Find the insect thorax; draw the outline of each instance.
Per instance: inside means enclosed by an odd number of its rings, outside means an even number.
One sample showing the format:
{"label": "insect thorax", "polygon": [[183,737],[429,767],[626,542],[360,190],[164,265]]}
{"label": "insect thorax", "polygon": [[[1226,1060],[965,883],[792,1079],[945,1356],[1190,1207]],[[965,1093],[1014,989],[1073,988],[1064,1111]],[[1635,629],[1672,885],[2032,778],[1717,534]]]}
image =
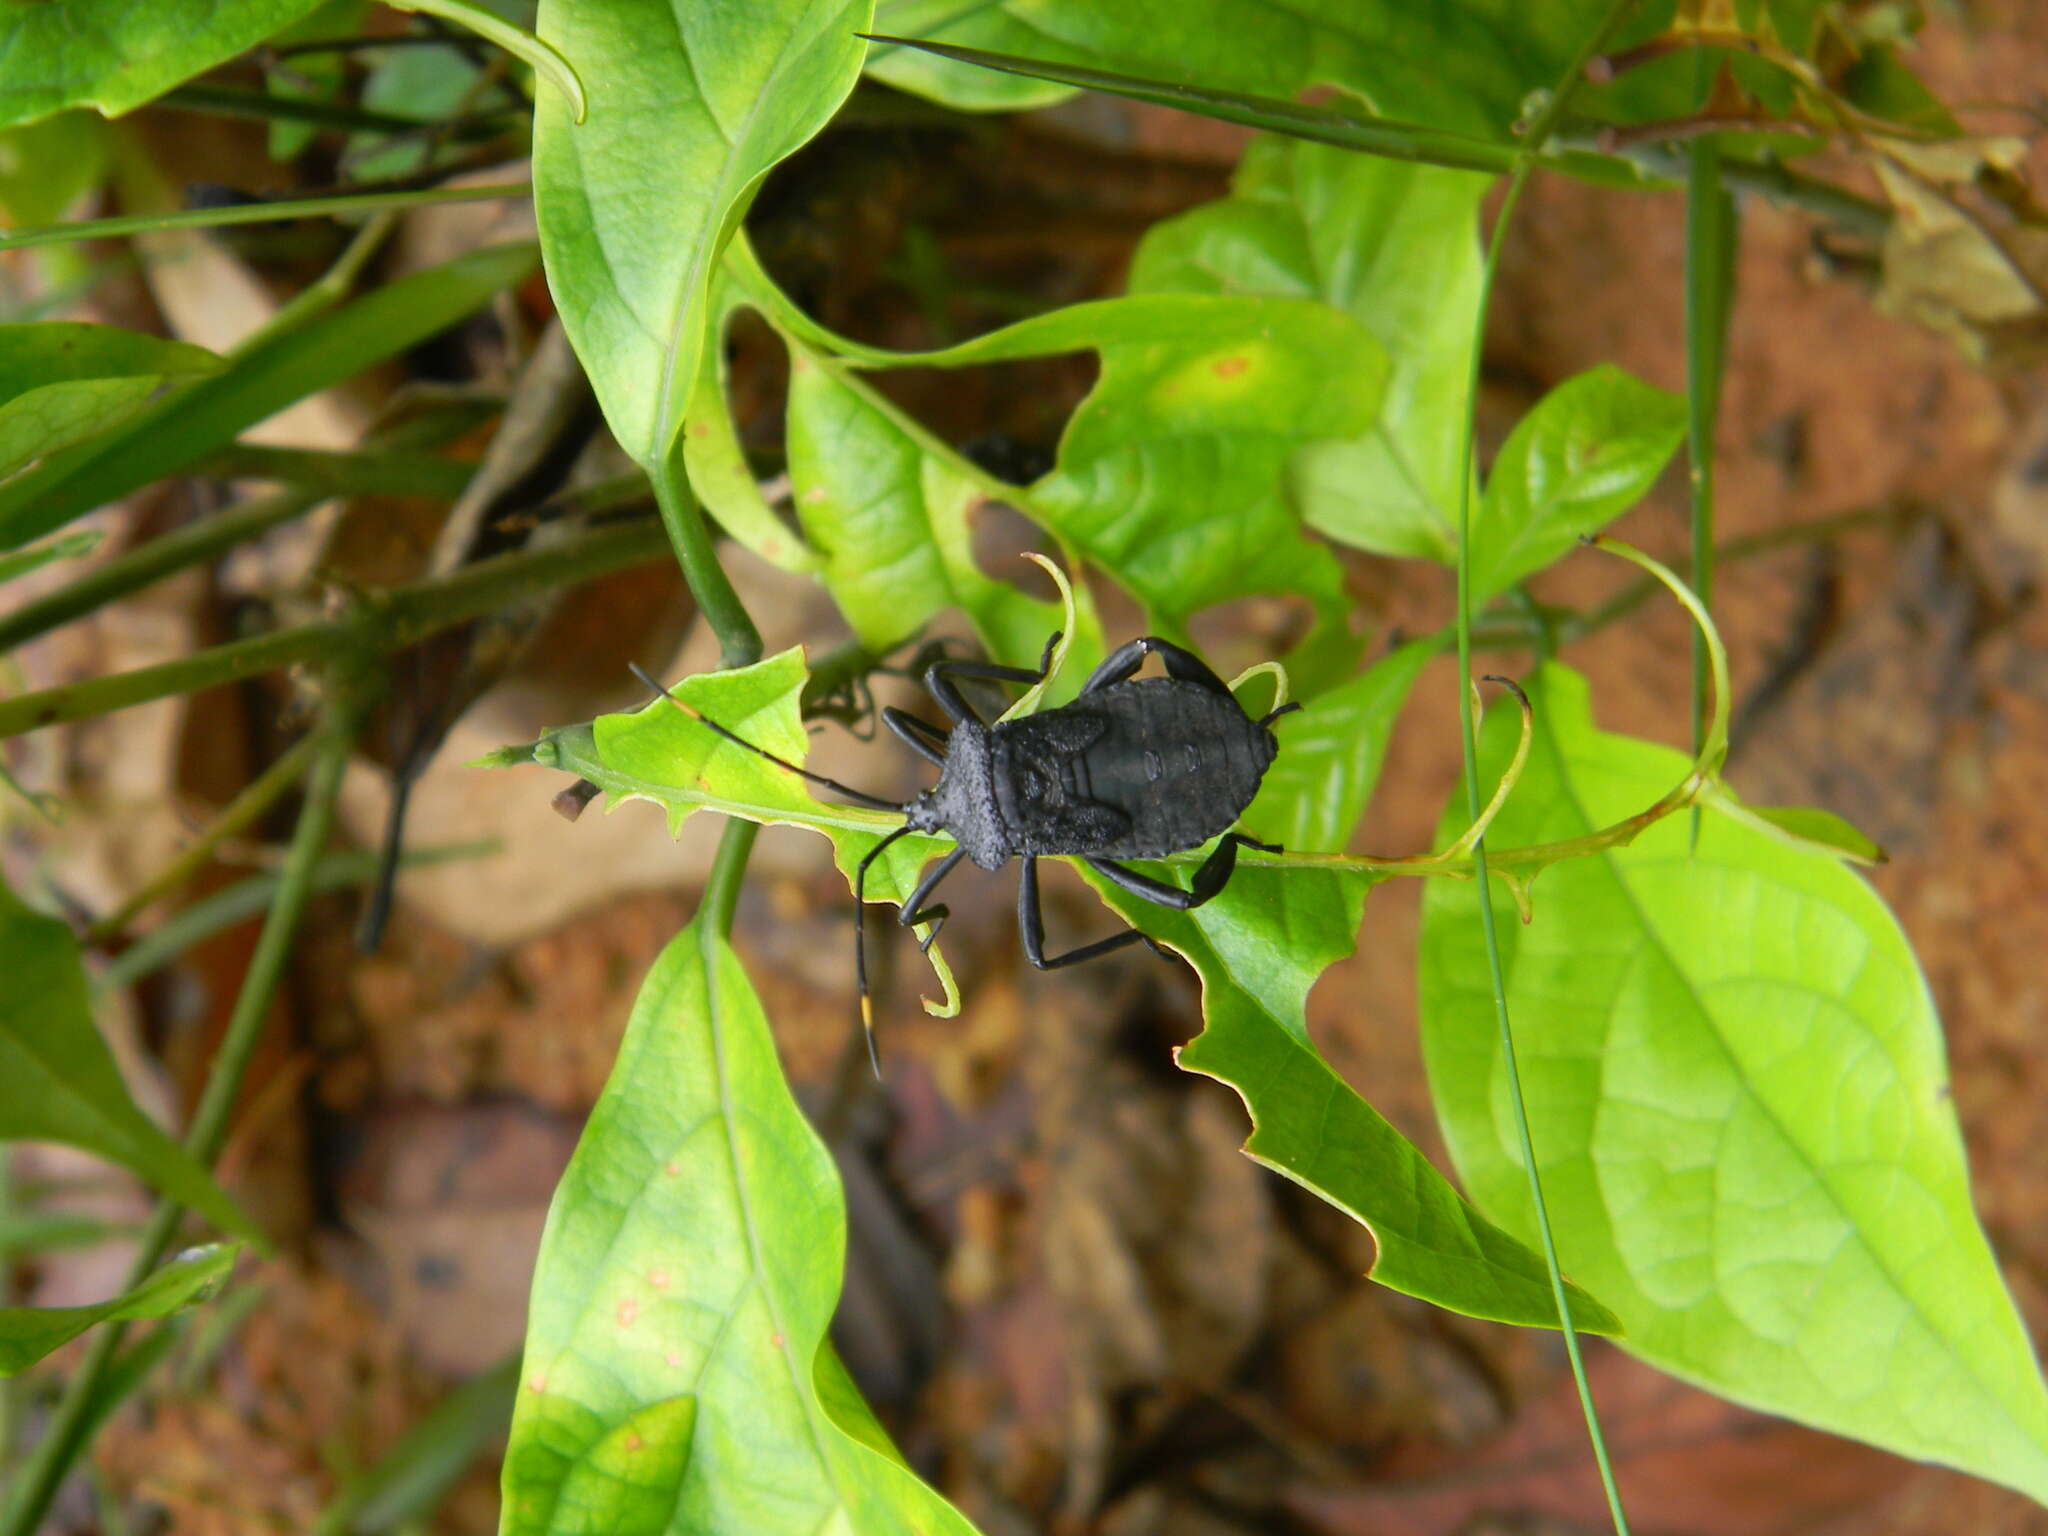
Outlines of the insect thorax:
{"label": "insect thorax", "polygon": [[1007,862],[1014,852],[996,807],[992,778],[990,739],[987,728],[968,721],[956,727],[949,735],[945,762],[937,785],[917,796],[906,809],[909,826],[918,831],[943,831],[951,834],[978,867],[995,870]]}

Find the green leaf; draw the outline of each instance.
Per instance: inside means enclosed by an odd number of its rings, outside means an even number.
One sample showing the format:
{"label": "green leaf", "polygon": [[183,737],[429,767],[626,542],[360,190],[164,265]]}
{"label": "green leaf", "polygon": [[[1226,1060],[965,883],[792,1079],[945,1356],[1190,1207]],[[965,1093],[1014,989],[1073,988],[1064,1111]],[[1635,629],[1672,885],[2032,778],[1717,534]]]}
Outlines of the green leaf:
{"label": "green leaf", "polygon": [[1602,364],[1555,387],[1519,422],[1495,460],[1474,517],[1471,586],[1474,608],[1557,559],[1582,537],[1597,532],[1644,496],[1686,436],[1686,407],[1683,398],[1647,385],[1613,365]]}
{"label": "green leaf", "polygon": [[74,443],[133,414],[165,381],[217,372],[223,361],[203,348],[104,325],[64,322],[0,324],[0,478],[10,475],[30,461]]}
{"label": "green leaf", "polygon": [[1332,539],[1383,554],[1450,561],[1454,556],[1467,357],[1478,302],[1481,268],[1477,212],[1488,178],[1276,139],[1260,139],[1249,146],[1229,197],[1162,223],[1147,233],[1132,267],[1132,291],[1235,293],[1317,299],[1349,312],[1372,336],[1391,362],[1384,394],[1372,425],[1359,435],[1304,446],[1291,459],[1290,476],[1301,517]]}
{"label": "green leaf", "polygon": [[1440,638],[1424,638],[1400,647],[1349,681],[1313,699],[1274,726],[1283,748],[1268,768],[1257,796],[1241,820],[1251,834],[1295,852],[1341,852],[1371,797],[1395,723],[1422,668],[1445,644]]}
{"label": "green leaf", "polygon": [[[882,10],[877,20],[898,31],[913,29],[949,48],[1025,56],[1020,62],[1113,72],[1200,93],[1254,93],[1284,102],[1312,84],[1334,86],[1360,96],[1379,116],[1505,142],[1528,93],[1553,83],[1604,9],[1585,0],[1529,7],[1509,0],[1471,0],[1417,7],[1394,0],[1297,0],[1281,7],[1256,0],[1153,0],[1149,3],[1047,5],[1034,0],[939,6],[927,4]],[[909,66],[898,52],[877,64],[876,73],[896,84],[969,109],[1012,104],[959,70]]]}
{"label": "green leaf", "polygon": [[[1524,927],[1498,887],[1500,941],[1535,1147],[1563,1264],[1620,1314],[1631,1351],[1730,1398],[1923,1459],[1943,1461],[2048,1499],[2048,1395],[1971,1205],[1966,1165],[1932,1000],[1905,938],[1874,892],[1835,860],[1798,851],[1719,816],[1702,820],[1696,856],[1687,856],[1688,817],[1670,816],[1628,846],[1552,867],[1534,886],[1534,920]],[[1473,887],[1444,882],[1425,896],[1420,977],[1424,1052],[1446,1138],[1476,1204],[1521,1236],[1535,1230],[1503,1079]],[[1640,809],[1686,770],[1678,752],[1595,730],[1584,678],[1553,664],[1529,681],[1538,737],[1524,776],[1487,837],[1500,845],[1574,836]],[[1487,721],[1481,780],[1498,773],[1517,734],[1510,710]],[[1445,826],[1462,824],[1463,797],[1454,793]]]}
{"label": "green leaf", "polygon": [[[1307,994],[1322,971],[1352,950],[1368,881],[1354,874],[1241,867],[1221,894],[1193,912],[1181,913],[1139,900],[1088,874],[1103,900],[1125,920],[1186,956],[1203,978],[1204,1030],[1177,1054],[1181,1067],[1222,1081],[1239,1093],[1254,1123],[1245,1153],[1344,1211],[1371,1231],[1378,1248],[1370,1279],[1463,1314],[1530,1326],[1555,1326],[1558,1314],[1542,1258],[1469,1206],[1426,1158],[1324,1063],[1308,1037],[1304,1011]],[[1569,1289],[1575,1323],[1593,1332],[1617,1332],[1614,1316],[1575,1286]]]}
{"label": "green leaf", "polygon": [[[800,778],[725,741],[662,698],[634,713],[602,716],[594,724],[551,731],[519,758],[510,751],[492,756],[492,766],[527,760],[577,773],[602,787],[612,807],[627,799],[646,799],[664,808],[672,835],[688,815],[706,807],[766,824],[802,825],[827,835],[851,887],[855,865],[882,837],[902,826],[901,816],[872,809],[817,801]],[[672,689],[679,699],[769,752],[801,764],[810,743],[797,707],[807,674],[801,650],[793,648],[747,668],[689,677]],[[921,867],[950,848],[948,839],[913,834],[896,841],[870,870],[867,885],[870,900],[900,903],[914,888]],[[943,1000],[926,1008],[948,1015],[957,1008],[957,992],[937,945],[927,951],[944,990]]]}
{"label": "green leaf", "polygon": [[670,450],[696,382],[709,319],[708,288],[718,257],[765,173],[822,128],[858,78],[873,0],[759,0],[740,6],[704,6],[681,0],[616,0],[608,5],[543,0],[539,34],[570,59],[593,91],[588,120],[577,127],[558,92],[542,95],[535,116],[535,201],[549,278],[562,318],[620,444],[644,466],[659,463]]}
{"label": "green leaf", "polygon": [[[877,43],[869,52],[865,73],[893,87],[963,111],[1016,111],[1052,105],[1075,94],[1072,86],[959,63],[922,49],[891,43]],[[962,37],[980,37],[988,21],[974,19],[977,13],[1000,24],[1007,20],[987,4],[962,6],[959,0],[878,0],[874,17],[875,32],[899,37],[948,36],[965,26]]]}
{"label": "green leaf", "polygon": [[[1348,610],[1340,569],[1329,550],[1305,538],[1285,491],[1286,464],[1302,442],[1362,432],[1377,411],[1387,373],[1385,355],[1361,327],[1327,305],[1275,299],[1134,294],[1099,316],[1099,382],[1067,423],[1054,472],[1028,489],[1028,509],[1140,600],[1155,623],[1177,635],[1200,608],[1254,593],[1299,593],[1310,598],[1325,626],[1341,628]],[[1136,326],[1172,315],[1168,306],[1186,306],[1175,324],[1144,333]]]}
{"label": "green leaf", "polygon": [[531,244],[519,243],[485,248],[381,286],[353,302],[271,337],[230,358],[227,368],[195,384],[172,391],[115,429],[57,452],[0,487],[0,550],[15,547],[152,481],[180,472],[233,440],[238,433],[295,402],[404,351],[459,321],[531,270],[537,252]]}
{"label": "green leaf", "polygon": [[874,1440],[873,1419],[836,1412],[847,1389],[825,1338],[844,1272],[845,1208],[830,1154],[803,1118],[781,1074],[767,1022],[743,969],[723,940],[693,923],[668,946],[644,982],[611,1076],[553,1200],[536,1271],[521,1384],[504,1474],[505,1536],[590,1530],[809,1536],[821,1531],[968,1536],[970,1525]]}
{"label": "green leaf", "polygon": [[0,126],[28,122],[68,108],[91,105],[107,116],[118,116],[250,48],[312,10],[317,0],[157,0],[142,6],[126,0],[61,0],[57,3],[0,6],[0,59],[6,59],[5,84],[0,84]]}
{"label": "green leaf", "polygon": [[0,990],[0,1140],[47,1140],[78,1147],[126,1166],[167,1195],[230,1231],[256,1237],[256,1230],[195,1159],[142,1114],[127,1093],[111,1054],[92,1023],[85,976],[76,940],[62,922],[34,912],[0,884],[0,972],[8,981]]}
{"label": "green leaf", "polygon": [[88,529],[62,535],[43,544],[0,556],[0,584],[59,560],[80,558],[94,551],[104,538],[104,530]]}
{"label": "green leaf", "polygon": [[[975,586],[962,523],[969,485],[1009,502],[1108,573],[1143,603],[1153,624],[1175,634],[1199,608],[1258,592],[1306,594],[1332,631],[1348,611],[1335,558],[1302,534],[1282,486],[1285,462],[1302,442],[1363,431],[1376,411],[1388,368],[1378,344],[1350,318],[1314,301],[1205,294],[1143,294],[1064,307],[934,353],[891,353],[837,337],[802,314],[760,269],[743,241],[735,241],[727,266],[746,297],[811,362],[835,354],[846,366],[955,368],[1093,348],[1103,361],[1097,385],[1067,424],[1055,470],[1028,488],[995,483],[889,405],[845,367],[793,386],[790,430],[799,515],[827,557],[829,582],[850,592],[849,621],[884,625],[889,598],[924,616],[943,598],[975,604],[994,629],[1000,599]],[[875,465],[844,461],[856,451],[878,454]],[[1015,644],[1008,626],[990,639]]]}
{"label": "green leaf", "polygon": [[[891,648],[949,607],[964,610],[992,655],[1020,665],[1035,661],[1047,635],[1062,622],[1059,605],[1040,601],[981,572],[972,548],[972,514],[989,494],[986,479],[938,443],[838,361],[792,339],[786,441],[794,504],[807,539],[822,557],[822,578],[855,635],[877,653]],[[1089,649],[1098,659],[1103,649],[1091,605]]]}
{"label": "green leaf", "polygon": [[14,1377],[92,1326],[104,1321],[162,1318],[211,1297],[225,1281],[240,1251],[240,1244],[216,1244],[186,1251],[121,1297],[92,1306],[54,1308],[0,1307],[0,1377]]}
{"label": "green leaf", "polygon": [[1886,863],[1888,857],[1883,848],[1840,815],[1817,807],[1753,807],[1739,800],[1727,784],[1715,784],[1702,798],[1705,805],[1792,847],[1868,864]]}

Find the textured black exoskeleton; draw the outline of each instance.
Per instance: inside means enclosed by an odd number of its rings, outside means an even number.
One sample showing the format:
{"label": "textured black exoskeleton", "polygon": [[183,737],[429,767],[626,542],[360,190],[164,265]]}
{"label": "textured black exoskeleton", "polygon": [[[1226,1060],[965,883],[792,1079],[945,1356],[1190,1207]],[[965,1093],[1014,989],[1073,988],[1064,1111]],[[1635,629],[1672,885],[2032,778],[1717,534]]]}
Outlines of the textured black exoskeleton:
{"label": "textured black exoskeleton", "polygon": [[[1239,845],[1280,851],[1229,829],[1252,800],[1279,747],[1269,725],[1298,703],[1252,719],[1207,664],[1179,646],[1149,635],[1120,646],[1096,669],[1072,703],[994,725],[983,720],[960,693],[956,678],[1035,684],[1046,676],[1059,635],[1052,636],[1036,671],[946,658],[925,670],[925,687],[953,724],[947,731],[896,708],[883,709],[882,719],[912,750],[940,768],[939,783],[903,804],[874,797],[779,759],[670,696],[682,709],[730,741],[860,803],[905,814],[905,825],[882,839],[858,864],[855,882],[856,965],[864,1025],[872,1026],[862,937],[865,873],[888,845],[911,832],[947,833],[959,844],[922,879],[898,914],[901,926],[932,925],[919,947],[928,950],[949,912],[944,904],[925,905],[937,886],[965,858],[988,870],[1022,859],[1018,911],[1025,956],[1040,970],[1075,964],[1149,938],[1134,928],[1049,958],[1045,953],[1035,861],[1041,856],[1076,855],[1107,880],[1145,900],[1182,911],[1198,907],[1221,891],[1233,872]],[[1198,846],[1223,833],[1185,890],[1127,867],[1117,860],[1158,858]],[[1135,677],[1148,653],[1161,657],[1167,677]]]}

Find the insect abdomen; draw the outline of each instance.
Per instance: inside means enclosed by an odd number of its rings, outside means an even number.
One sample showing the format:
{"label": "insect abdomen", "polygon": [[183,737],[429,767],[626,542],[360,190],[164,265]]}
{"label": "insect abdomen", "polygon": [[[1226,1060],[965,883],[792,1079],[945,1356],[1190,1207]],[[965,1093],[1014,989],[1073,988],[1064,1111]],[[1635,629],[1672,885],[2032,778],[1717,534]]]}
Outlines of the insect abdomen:
{"label": "insect abdomen", "polygon": [[[998,775],[1006,771],[1030,793],[1019,795],[1011,831],[1022,852],[1034,854],[1089,854],[1109,858],[1149,858],[1196,847],[1231,826],[1251,801],[1276,750],[1275,740],[1228,696],[1182,680],[1151,678],[1120,683],[1084,696],[1066,707],[999,727]],[[1093,804],[1117,813],[1089,826],[1084,818],[1033,815],[1048,795],[1067,805]],[[1055,716],[1090,717],[1102,723],[1099,732],[1079,732],[1051,721]],[[1078,735],[1094,737],[1080,750],[1059,750],[1058,738]]]}

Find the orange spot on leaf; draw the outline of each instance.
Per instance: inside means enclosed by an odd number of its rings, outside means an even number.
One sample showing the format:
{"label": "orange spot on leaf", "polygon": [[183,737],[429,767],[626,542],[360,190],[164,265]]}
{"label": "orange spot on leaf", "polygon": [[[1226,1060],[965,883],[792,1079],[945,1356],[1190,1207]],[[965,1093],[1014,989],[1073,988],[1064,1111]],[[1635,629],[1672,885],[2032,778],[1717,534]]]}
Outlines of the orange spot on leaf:
{"label": "orange spot on leaf", "polygon": [[657,1289],[666,1289],[670,1283],[670,1278],[666,1271],[656,1270],[649,1274],[649,1283]]}
{"label": "orange spot on leaf", "polygon": [[644,1442],[641,1436],[636,1433],[628,1436],[624,1442],[625,1449],[629,1452],[636,1452],[643,1448]]}
{"label": "orange spot on leaf", "polygon": [[640,1306],[636,1299],[628,1298],[619,1304],[616,1315],[618,1324],[621,1328],[631,1327],[636,1320]]}
{"label": "orange spot on leaf", "polygon": [[771,1335],[771,1343],[773,1347],[779,1350],[784,1346],[784,1335],[778,1331]]}
{"label": "orange spot on leaf", "polygon": [[1220,378],[1230,378],[1245,372],[1250,366],[1248,358],[1240,356],[1220,359],[1212,365],[1214,373]]}

